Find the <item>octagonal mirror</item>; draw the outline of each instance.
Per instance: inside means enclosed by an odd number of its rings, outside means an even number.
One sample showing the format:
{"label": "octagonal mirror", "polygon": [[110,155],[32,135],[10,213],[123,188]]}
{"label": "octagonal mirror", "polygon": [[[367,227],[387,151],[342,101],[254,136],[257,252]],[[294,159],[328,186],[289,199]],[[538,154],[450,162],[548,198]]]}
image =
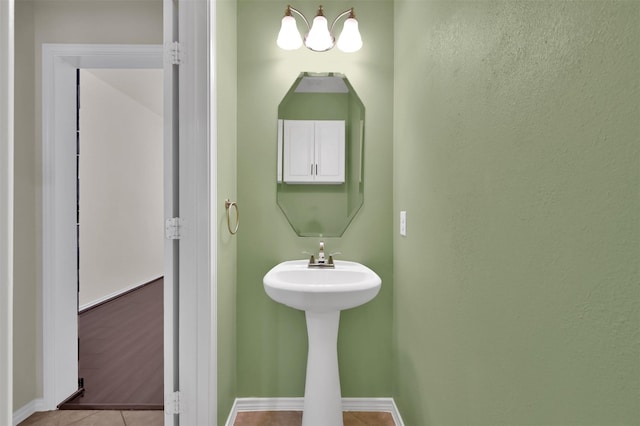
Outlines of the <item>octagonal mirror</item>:
{"label": "octagonal mirror", "polygon": [[364,105],[345,76],[337,73],[305,73],[300,74],[282,100],[278,110],[277,202],[297,235],[315,237],[338,237],[344,233],[363,203],[363,179]]}

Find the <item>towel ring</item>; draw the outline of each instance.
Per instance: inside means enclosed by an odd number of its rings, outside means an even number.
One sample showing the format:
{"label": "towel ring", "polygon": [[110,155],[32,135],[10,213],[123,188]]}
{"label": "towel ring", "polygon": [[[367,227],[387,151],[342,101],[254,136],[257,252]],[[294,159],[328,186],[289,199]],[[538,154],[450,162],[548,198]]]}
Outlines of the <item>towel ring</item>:
{"label": "towel ring", "polygon": [[[225,202],[225,206],[227,218],[227,223],[229,232],[233,235],[237,233],[239,225],[239,211],[238,206],[236,202],[232,202],[228,199],[226,199]],[[235,207],[236,215],[235,226],[232,230],[231,224],[231,222],[230,213],[231,207]]]}

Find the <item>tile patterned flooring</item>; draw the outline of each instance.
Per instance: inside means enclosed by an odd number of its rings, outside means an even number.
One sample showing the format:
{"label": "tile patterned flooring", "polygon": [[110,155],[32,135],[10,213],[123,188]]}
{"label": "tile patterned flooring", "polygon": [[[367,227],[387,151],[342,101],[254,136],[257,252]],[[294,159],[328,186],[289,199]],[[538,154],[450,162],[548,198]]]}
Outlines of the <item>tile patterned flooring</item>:
{"label": "tile patterned flooring", "polygon": [[[119,411],[97,410],[58,410],[60,411],[36,412],[18,426],[163,426],[163,411]],[[298,411],[261,411],[259,412],[244,412],[238,413],[234,426],[301,426],[302,412]],[[344,426],[396,426],[390,413],[381,412],[343,412]]]}
{"label": "tile patterned flooring", "polygon": [[162,426],[164,419],[164,412],[160,410],[150,411],[121,411],[99,410],[55,410],[57,411],[37,412],[19,424],[18,426]]}

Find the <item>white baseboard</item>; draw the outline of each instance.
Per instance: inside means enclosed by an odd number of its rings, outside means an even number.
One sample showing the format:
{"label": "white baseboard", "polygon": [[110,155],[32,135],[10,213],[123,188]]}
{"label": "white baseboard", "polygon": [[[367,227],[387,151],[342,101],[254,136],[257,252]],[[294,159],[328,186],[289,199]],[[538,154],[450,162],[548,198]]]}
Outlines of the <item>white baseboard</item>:
{"label": "white baseboard", "polygon": [[[303,411],[304,398],[300,397],[292,397],[290,398],[236,398],[233,405],[227,420],[226,426],[233,426],[238,413],[240,412],[263,411]],[[365,411],[390,412],[396,425],[397,426],[405,426],[393,398],[342,398],[343,411]]]}
{"label": "white baseboard", "polygon": [[81,312],[100,304],[115,298],[121,295],[131,291],[137,288],[158,280],[163,277],[161,276],[146,281],[137,283],[118,290],[110,294],[101,297],[97,299],[79,306],[78,311]]}
{"label": "white baseboard", "polygon": [[17,425],[21,422],[25,420],[33,414],[38,411],[42,411],[44,407],[44,403],[43,399],[34,399],[13,413],[13,426]]}
{"label": "white baseboard", "polygon": [[396,425],[397,426],[404,426],[404,423],[396,404],[394,399],[390,399],[393,406],[393,410],[391,412],[394,421]]}

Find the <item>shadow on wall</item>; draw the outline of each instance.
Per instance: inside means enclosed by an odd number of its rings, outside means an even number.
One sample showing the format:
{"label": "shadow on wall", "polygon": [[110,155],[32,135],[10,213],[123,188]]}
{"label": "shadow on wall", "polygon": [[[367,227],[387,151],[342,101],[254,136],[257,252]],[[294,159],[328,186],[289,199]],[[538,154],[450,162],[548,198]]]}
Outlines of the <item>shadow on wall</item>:
{"label": "shadow on wall", "polygon": [[[402,366],[397,369],[396,376],[402,378],[403,388],[404,394],[399,398],[395,398],[399,411],[403,417],[404,424],[409,425],[420,425],[425,426],[431,424],[428,414],[429,410],[428,405],[425,399],[422,395],[417,378],[418,373],[416,369],[413,361],[406,353],[397,352],[397,366]],[[406,417],[410,413],[416,417]]]}

